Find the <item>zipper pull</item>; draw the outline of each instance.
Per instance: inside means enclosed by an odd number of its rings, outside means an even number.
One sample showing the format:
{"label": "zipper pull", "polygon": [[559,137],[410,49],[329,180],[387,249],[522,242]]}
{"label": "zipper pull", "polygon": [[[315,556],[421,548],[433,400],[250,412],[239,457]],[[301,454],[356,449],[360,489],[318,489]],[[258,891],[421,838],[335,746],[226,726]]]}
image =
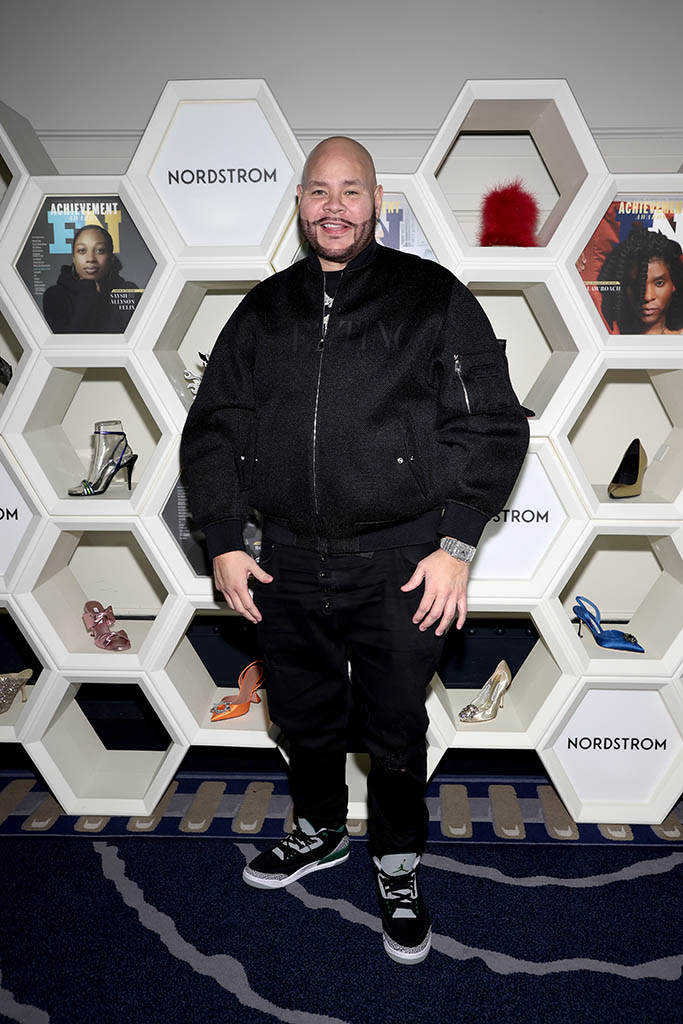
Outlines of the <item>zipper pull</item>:
{"label": "zipper pull", "polygon": [[322,352],[324,348],[324,338],[321,338],[318,343],[317,347],[317,351]]}

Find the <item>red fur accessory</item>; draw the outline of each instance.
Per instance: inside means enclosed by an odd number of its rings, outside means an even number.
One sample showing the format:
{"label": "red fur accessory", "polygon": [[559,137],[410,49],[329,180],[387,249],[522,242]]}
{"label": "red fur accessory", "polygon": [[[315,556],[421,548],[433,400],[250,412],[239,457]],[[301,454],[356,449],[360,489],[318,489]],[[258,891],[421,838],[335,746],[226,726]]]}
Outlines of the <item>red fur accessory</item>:
{"label": "red fur accessory", "polygon": [[482,202],[482,223],[479,242],[480,246],[537,246],[535,235],[538,219],[539,209],[536,200],[523,186],[521,180],[517,179],[509,184],[493,188],[486,193]]}

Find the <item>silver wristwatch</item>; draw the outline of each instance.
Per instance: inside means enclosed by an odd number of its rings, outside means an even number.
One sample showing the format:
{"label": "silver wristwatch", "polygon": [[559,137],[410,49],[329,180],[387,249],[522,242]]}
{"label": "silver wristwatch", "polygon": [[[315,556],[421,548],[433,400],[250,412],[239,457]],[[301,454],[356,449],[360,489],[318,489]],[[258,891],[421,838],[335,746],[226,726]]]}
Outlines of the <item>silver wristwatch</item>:
{"label": "silver wristwatch", "polygon": [[463,542],[451,537],[442,537],[440,543],[440,548],[455,558],[464,562],[470,563],[475,555],[476,548]]}

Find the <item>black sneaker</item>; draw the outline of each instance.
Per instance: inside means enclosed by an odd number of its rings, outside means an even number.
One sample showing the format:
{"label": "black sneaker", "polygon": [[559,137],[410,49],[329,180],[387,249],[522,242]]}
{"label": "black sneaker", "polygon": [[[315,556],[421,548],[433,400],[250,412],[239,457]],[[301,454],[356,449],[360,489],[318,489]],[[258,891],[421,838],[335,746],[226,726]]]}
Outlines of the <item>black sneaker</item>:
{"label": "black sneaker", "polygon": [[384,948],[389,957],[400,964],[418,964],[426,958],[431,947],[432,937],[430,919],[418,886],[417,869],[420,859],[415,853],[386,855],[380,859],[373,858],[383,929]]}
{"label": "black sneaker", "polygon": [[332,867],[345,861],[349,857],[350,847],[348,835],[345,825],[337,830],[322,829],[315,831],[306,819],[300,819],[292,833],[284,838],[273,848],[258,855],[243,871],[243,880],[251,886],[267,889],[283,887],[312,872]]}

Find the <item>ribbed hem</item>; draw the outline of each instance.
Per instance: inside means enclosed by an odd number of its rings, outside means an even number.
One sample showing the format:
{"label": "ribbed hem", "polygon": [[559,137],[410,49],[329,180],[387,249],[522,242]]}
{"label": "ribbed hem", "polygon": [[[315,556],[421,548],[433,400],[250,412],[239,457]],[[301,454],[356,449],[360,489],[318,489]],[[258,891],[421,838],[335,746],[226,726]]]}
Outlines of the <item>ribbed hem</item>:
{"label": "ribbed hem", "polygon": [[229,519],[204,527],[208,551],[209,555],[212,559],[218,555],[235,550],[244,550],[242,530],[242,521],[238,519]]}
{"label": "ribbed hem", "polygon": [[489,518],[474,508],[453,502],[446,502],[444,514],[438,529],[439,534],[452,537],[469,545],[476,547]]}

